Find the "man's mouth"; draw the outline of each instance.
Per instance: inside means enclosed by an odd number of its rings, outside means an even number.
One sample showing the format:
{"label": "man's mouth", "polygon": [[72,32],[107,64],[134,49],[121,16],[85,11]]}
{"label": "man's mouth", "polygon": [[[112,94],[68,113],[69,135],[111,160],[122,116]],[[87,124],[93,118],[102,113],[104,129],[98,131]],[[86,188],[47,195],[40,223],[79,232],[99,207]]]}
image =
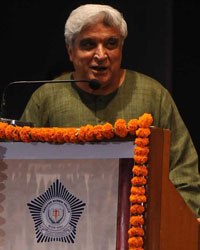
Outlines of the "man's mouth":
{"label": "man's mouth", "polygon": [[90,68],[93,70],[101,72],[107,70],[107,67],[103,66],[91,66]]}

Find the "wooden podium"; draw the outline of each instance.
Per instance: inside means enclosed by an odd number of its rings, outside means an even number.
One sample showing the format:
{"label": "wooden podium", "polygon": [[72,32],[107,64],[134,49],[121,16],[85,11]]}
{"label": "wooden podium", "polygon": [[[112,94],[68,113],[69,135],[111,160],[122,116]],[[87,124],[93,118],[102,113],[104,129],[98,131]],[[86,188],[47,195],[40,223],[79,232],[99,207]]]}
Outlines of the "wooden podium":
{"label": "wooden podium", "polygon": [[148,209],[146,216],[146,249],[151,250],[167,250],[171,249],[178,250],[185,250],[189,249],[200,250],[200,226],[197,222],[197,220],[172,183],[169,179],[169,160],[170,138],[170,131],[157,128],[152,128],[151,139],[151,153],[149,159],[148,197],[147,207]]}
{"label": "wooden podium", "polygon": [[[85,249],[90,250],[128,250],[128,235],[130,212],[130,204],[129,199],[131,184],[133,160],[133,141],[127,140],[79,144],[67,144],[58,145],[47,143],[0,142],[0,250],[44,250],[48,249],[65,250]],[[169,179],[169,166],[170,132],[167,130],[151,127],[150,150],[148,166],[149,170],[147,189],[148,200],[146,205],[144,246],[144,250],[200,250],[200,228],[195,217]],[[72,209],[67,207],[69,203],[73,205]],[[40,221],[45,225],[41,230]],[[65,225],[69,230],[66,234]],[[63,202],[62,197],[68,197]],[[64,211],[66,205],[68,213]],[[71,231],[68,223],[73,227]],[[46,235],[42,235],[46,229]]]}

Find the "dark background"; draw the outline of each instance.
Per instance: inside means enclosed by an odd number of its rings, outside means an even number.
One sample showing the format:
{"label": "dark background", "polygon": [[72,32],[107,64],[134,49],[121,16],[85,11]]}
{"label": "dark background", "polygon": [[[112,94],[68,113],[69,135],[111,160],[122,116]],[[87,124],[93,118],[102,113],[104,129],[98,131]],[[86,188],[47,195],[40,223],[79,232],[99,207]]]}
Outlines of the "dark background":
{"label": "dark background", "polygon": [[[175,0],[105,1],[74,1],[18,0],[6,1],[1,11],[2,36],[1,43],[1,82],[0,89],[1,93],[7,84],[14,81],[25,80],[33,80],[52,79],[64,71],[69,71],[73,69],[71,64],[68,59],[64,41],[64,25],[67,17],[72,10],[82,4],[89,3],[98,3],[109,4],[118,9],[122,12],[127,22],[129,34],[124,46],[122,66],[131,69],[147,74],[161,82],[171,93],[177,105],[181,115],[191,135],[198,153],[200,153],[200,134],[198,114],[199,114],[198,76],[200,63],[199,48],[199,17],[200,9],[198,1]],[[20,116],[30,96],[36,87],[30,85],[26,86],[16,85],[9,88],[6,93],[7,108],[6,118],[19,119]]]}

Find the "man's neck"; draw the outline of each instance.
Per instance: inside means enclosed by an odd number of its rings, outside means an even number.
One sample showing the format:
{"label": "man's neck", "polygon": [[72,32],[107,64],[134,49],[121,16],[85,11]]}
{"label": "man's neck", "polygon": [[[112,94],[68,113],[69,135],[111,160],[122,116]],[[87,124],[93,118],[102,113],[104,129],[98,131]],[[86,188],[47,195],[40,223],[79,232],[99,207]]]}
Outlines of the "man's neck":
{"label": "man's neck", "polygon": [[[117,80],[113,80],[110,84],[108,84],[105,86],[103,86],[96,90],[91,89],[88,85],[82,82],[79,82],[75,84],[84,91],[90,93],[90,94],[99,95],[107,95],[113,92],[117,89],[123,84],[126,73],[126,70],[124,69],[120,69],[119,76],[115,78],[117,78]],[[76,79],[76,75],[74,73],[74,79]]]}

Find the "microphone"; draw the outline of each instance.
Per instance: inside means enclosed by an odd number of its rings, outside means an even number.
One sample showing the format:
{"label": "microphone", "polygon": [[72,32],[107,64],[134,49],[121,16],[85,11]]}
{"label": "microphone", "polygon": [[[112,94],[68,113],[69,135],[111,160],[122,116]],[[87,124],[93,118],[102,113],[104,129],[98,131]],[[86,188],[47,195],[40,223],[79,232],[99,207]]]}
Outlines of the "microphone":
{"label": "microphone", "polygon": [[83,82],[88,83],[90,88],[94,90],[95,90],[99,89],[101,85],[100,81],[96,79],[86,80],[75,80],[71,79],[73,80],[48,80],[30,81],[18,81],[12,82],[6,85],[6,86],[3,91],[2,95],[1,110],[0,116],[0,120],[5,118],[1,118],[4,117],[6,113],[6,93],[8,88],[13,85],[18,84],[35,84],[52,83],[62,83],[79,82]]}

